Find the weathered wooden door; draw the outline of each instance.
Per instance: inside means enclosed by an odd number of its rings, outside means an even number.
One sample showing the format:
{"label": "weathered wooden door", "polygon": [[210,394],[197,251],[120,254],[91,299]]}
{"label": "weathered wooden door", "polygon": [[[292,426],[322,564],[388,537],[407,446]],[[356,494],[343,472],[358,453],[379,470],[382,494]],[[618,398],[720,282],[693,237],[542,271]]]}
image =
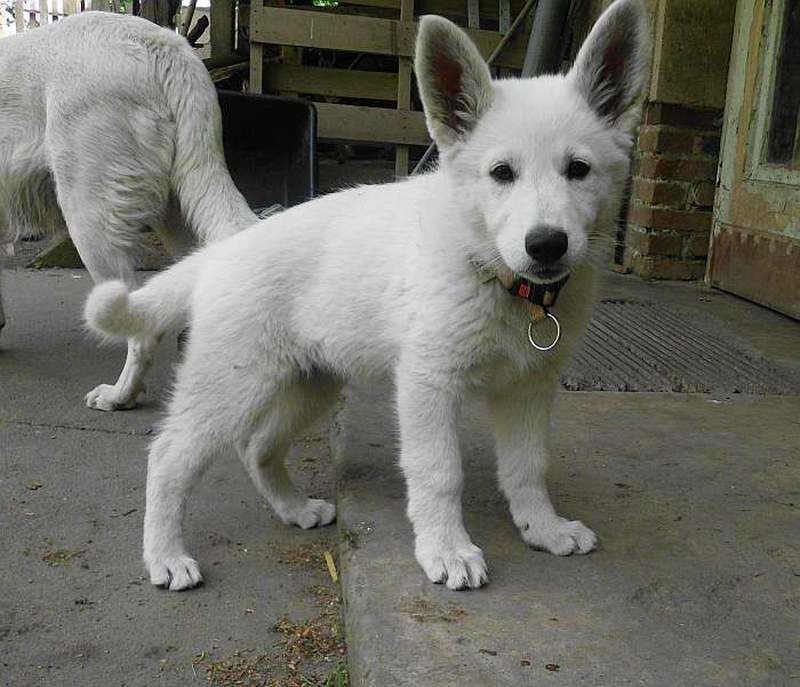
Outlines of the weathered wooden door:
{"label": "weathered wooden door", "polygon": [[732,48],[721,153],[721,163],[707,278],[711,284],[800,319],[800,0],[739,0]]}

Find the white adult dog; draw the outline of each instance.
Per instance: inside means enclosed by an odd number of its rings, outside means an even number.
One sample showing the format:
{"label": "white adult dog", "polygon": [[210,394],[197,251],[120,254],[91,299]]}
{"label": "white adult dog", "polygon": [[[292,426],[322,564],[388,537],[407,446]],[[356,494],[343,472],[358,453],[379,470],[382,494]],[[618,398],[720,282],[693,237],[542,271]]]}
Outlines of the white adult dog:
{"label": "white adult dog", "polygon": [[[97,286],[85,307],[88,325],[107,336],[159,335],[190,313],[191,335],[164,426],[150,448],[143,555],[152,583],[180,591],[201,581],[198,565],[183,546],[182,519],[187,494],[211,458],[228,448],[236,449],[262,495],[283,521],[306,528],[331,523],[335,514],[333,505],[306,497],[291,483],[283,460],[293,435],[335,399],[344,380],[391,374],[396,381],[401,447],[400,463],[408,484],[408,513],[416,535],[415,555],[428,577],[453,589],[481,587],[488,579],[484,556],[463,527],[461,506],[462,474],[456,420],[463,397],[474,393],[486,398],[496,434],[500,484],[525,542],[559,555],[592,551],[596,535],[583,524],[556,515],[545,485],[550,407],[567,350],[583,329],[592,304],[592,238],[610,231],[619,208],[647,70],[648,26],[640,0],[618,0],[600,18],[568,74],[525,80],[492,81],[488,67],[464,32],[439,16],[421,19],[415,65],[429,130],[442,155],[436,172],[399,183],[356,188],[316,199],[192,255],[131,294],[121,282]],[[541,327],[528,325],[544,311],[523,298],[538,290],[553,294],[563,285],[555,312],[566,332],[564,344],[544,354],[531,347],[527,332],[542,341]]]}
{"label": "white adult dog", "polygon": [[[23,235],[66,227],[94,281],[116,279],[133,285],[133,264],[144,227],[154,228],[172,253],[185,253],[197,237],[203,242],[232,234],[257,221],[231,180],[222,153],[221,118],[215,90],[204,66],[184,39],[143,19],[93,11],[0,41],[0,245]],[[116,385],[100,385],[85,397],[89,407],[105,410],[133,407],[141,389],[156,338],[146,334],[129,340],[127,361]],[[0,296],[0,329],[5,320]]]}

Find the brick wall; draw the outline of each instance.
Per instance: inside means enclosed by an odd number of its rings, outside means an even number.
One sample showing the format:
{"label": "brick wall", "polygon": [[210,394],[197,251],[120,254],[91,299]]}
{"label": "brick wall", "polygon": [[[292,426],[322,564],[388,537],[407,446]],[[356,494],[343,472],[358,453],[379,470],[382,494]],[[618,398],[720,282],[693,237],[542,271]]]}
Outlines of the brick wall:
{"label": "brick wall", "polygon": [[632,193],[628,210],[624,253],[621,268],[645,278],[664,279],[699,279],[704,275],[712,216],[722,117],[722,111],[650,102],[646,106],[632,168]]}

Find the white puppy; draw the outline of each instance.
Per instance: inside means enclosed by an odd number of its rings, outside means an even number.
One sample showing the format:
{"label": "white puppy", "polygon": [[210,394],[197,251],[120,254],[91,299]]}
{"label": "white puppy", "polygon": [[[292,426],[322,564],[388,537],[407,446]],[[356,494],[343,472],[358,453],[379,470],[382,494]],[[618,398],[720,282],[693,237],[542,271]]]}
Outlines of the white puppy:
{"label": "white puppy", "polygon": [[[648,28],[640,0],[617,0],[599,20],[568,75],[495,82],[476,48],[460,29],[440,17],[424,17],[420,25],[415,66],[430,132],[442,153],[438,171],[399,183],[357,188],[316,199],[194,254],[131,294],[121,282],[98,285],[87,303],[86,316],[91,328],[110,336],[158,335],[190,313],[191,336],[165,422],[149,453],[143,556],[152,582],[178,591],[201,581],[200,569],[184,548],[181,523],[187,494],[214,455],[235,448],[260,491],[283,521],[307,528],[332,522],[334,506],[307,498],[291,484],[283,459],[294,434],[335,399],[343,381],[389,374],[395,378],[402,448],[400,461],[408,486],[408,511],[416,536],[416,557],[429,578],[455,589],[479,587],[488,580],[483,555],[464,529],[461,507],[462,477],[456,422],[463,397],[474,393],[486,398],[496,434],[500,483],[525,542],[556,554],[585,553],[596,547],[593,531],[554,512],[545,484],[550,407],[566,352],[584,327],[591,306],[593,238],[610,230],[619,209],[646,72]],[[563,325],[565,341],[547,354],[533,349],[527,336],[544,343],[545,327],[529,324],[544,312],[520,296],[557,292],[562,287],[554,312]]]}
{"label": "white puppy", "polygon": [[[221,121],[216,92],[205,67],[183,38],[142,19],[93,11],[0,41],[0,244],[41,231],[67,228],[93,280],[118,279],[132,285],[134,258],[144,227],[154,228],[172,253],[183,253],[195,243],[194,236],[203,241],[227,236],[257,221],[229,176],[222,150]],[[115,385],[100,385],[85,397],[89,407],[105,410],[134,407],[156,338],[147,333],[130,339],[125,367]],[[5,323],[0,296],[0,328]]]}

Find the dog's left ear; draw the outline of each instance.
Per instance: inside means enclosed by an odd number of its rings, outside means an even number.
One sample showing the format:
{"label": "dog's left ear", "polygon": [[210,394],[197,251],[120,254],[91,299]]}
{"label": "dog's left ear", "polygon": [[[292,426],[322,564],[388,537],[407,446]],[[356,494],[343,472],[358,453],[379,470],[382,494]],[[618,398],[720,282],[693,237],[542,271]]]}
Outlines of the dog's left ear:
{"label": "dog's left ear", "polygon": [[443,149],[465,139],[491,104],[492,96],[491,74],[486,63],[471,39],[453,23],[439,16],[430,15],[422,17],[417,36],[415,60],[415,70],[429,132],[439,148]]}
{"label": "dog's left ear", "polygon": [[616,0],[599,18],[580,50],[569,76],[586,98],[594,111],[602,118],[623,130],[632,131],[638,123],[640,100],[647,80],[650,55],[650,45],[648,16],[641,0]]}

